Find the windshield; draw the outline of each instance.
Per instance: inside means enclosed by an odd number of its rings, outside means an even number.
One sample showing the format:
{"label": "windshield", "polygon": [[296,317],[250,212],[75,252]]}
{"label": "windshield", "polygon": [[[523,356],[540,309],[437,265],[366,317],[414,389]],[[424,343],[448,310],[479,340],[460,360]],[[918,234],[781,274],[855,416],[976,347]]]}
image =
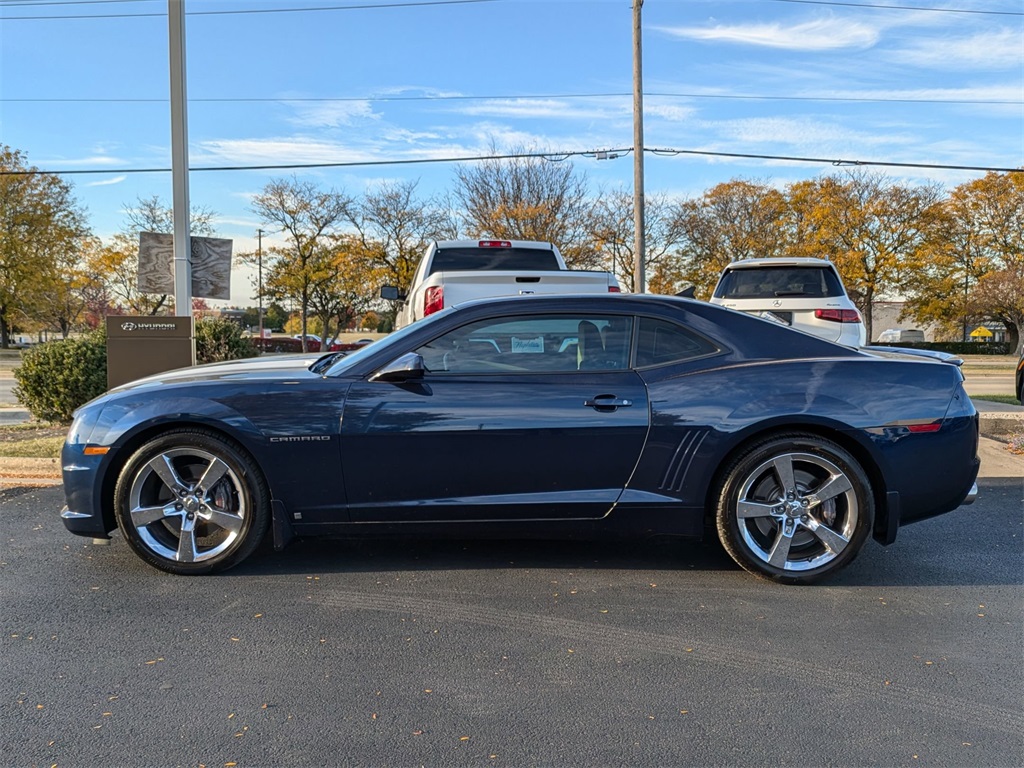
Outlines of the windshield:
{"label": "windshield", "polygon": [[390,334],[382,339],[343,356],[331,365],[324,375],[329,376],[339,375],[354,365],[359,363],[364,358],[375,354],[385,348],[396,344],[400,344],[406,336],[421,329],[440,318],[445,317],[453,308],[448,307]]}
{"label": "windshield", "polygon": [[714,293],[715,298],[736,299],[760,299],[784,297],[805,298],[842,297],[845,292],[836,272],[827,267],[781,265],[728,270],[722,277]]}
{"label": "windshield", "polygon": [[513,270],[552,271],[559,270],[559,265],[553,250],[536,248],[462,247],[439,249],[434,255],[430,268],[430,273],[442,271],[482,270]]}

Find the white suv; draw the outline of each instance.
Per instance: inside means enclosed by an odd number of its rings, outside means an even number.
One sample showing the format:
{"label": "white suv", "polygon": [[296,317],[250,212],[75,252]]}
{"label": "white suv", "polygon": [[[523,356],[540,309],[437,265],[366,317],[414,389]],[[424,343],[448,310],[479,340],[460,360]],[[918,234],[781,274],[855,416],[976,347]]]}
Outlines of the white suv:
{"label": "white suv", "polygon": [[834,264],[828,260],[811,258],[762,258],[733,262],[724,268],[710,303],[779,320],[792,327],[840,344],[863,347],[866,342],[866,331],[861,315],[847,294]]}

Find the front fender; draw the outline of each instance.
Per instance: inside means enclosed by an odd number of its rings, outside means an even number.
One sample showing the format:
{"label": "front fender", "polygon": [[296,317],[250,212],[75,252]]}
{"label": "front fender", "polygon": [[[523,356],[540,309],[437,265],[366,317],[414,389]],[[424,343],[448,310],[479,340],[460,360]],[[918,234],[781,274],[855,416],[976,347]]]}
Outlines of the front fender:
{"label": "front fender", "polygon": [[[262,467],[264,458],[266,441],[252,422],[236,410],[222,403],[202,398],[177,397],[168,399],[132,400],[108,403],[98,411],[84,411],[75,417],[62,452],[62,473],[68,509],[72,512],[80,533],[92,536],[104,536],[116,528],[112,499],[118,474],[132,453],[146,440],[164,430],[191,426],[208,428],[226,435],[245,446]],[[96,448],[108,448],[107,453],[95,453]]]}

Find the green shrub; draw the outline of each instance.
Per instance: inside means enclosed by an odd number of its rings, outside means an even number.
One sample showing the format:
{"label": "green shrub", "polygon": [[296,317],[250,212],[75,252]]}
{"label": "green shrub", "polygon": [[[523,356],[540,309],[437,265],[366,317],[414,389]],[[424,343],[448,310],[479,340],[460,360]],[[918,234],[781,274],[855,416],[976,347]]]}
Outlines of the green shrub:
{"label": "green shrub", "polygon": [[[51,341],[23,351],[21,365],[13,372],[17,383],[14,393],[18,401],[40,421],[68,423],[75,409],[107,391],[107,358],[105,329],[101,329],[81,338]],[[206,363],[252,357],[259,354],[251,341],[242,336],[239,324],[220,318],[205,318],[196,322],[195,330],[197,363]]]}
{"label": "green shrub", "polygon": [[203,318],[195,322],[196,362],[200,364],[247,358],[258,355],[258,351],[251,340],[242,336],[241,326],[232,320],[221,318]]}
{"label": "green shrub", "polygon": [[17,385],[14,391],[15,397],[40,421],[70,423],[74,410],[86,402],[104,393],[107,389],[106,336],[102,330],[81,338],[51,341],[31,348],[23,352],[21,365],[13,372]]}
{"label": "green shrub", "polygon": [[960,355],[968,354],[973,355],[990,355],[997,356],[1013,354],[1014,350],[1008,342],[968,342],[957,341],[953,342],[918,342],[896,343],[876,343],[875,346],[887,346],[935,350]]}

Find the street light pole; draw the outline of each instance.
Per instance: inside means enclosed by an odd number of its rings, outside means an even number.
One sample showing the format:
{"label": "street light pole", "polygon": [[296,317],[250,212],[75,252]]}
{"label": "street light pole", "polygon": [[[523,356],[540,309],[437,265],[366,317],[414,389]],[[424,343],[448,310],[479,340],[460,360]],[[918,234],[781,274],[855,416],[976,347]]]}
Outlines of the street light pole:
{"label": "street light pole", "polygon": [[173,262],[175,315],[181,317],[192,316],[192,305],[189,182],[185,46],[184,42],[185,28],[184,0],[168,0],[170,92],[173,206]]}
{"label": "street light pole", "polygon": [[646,250],[645,233],[644,183],[643,89],[642,84],[642,34],[641,11],[643,0],[633,0],[633,92],[634,138],[633,144],[634,158],[634,293],[645,293],[645,256]]}

